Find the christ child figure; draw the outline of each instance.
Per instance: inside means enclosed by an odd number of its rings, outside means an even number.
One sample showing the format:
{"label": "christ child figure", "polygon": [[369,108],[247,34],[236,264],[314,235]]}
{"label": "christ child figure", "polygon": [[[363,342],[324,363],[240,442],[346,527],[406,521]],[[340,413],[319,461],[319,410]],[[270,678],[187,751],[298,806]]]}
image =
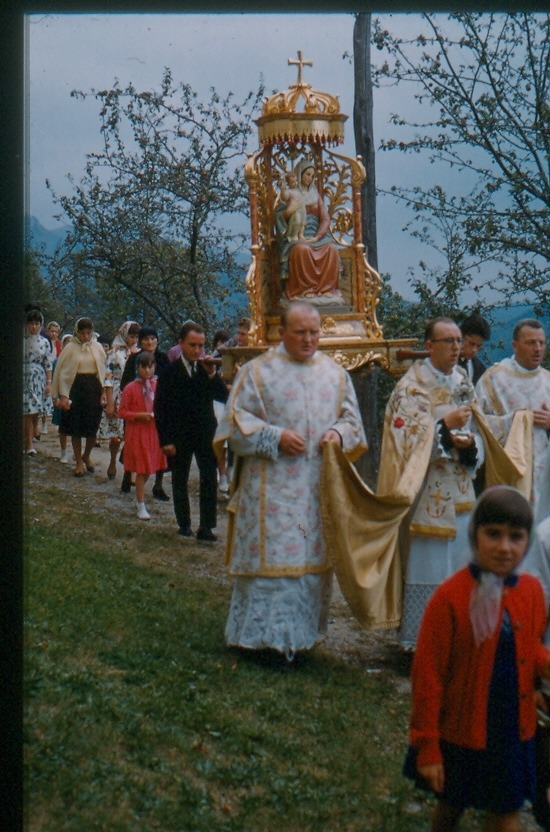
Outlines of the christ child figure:
{"label": "christ child figure", "polygon": [[281,201],[286,204],[288,213],[286,236],[289,241],[296,241],[304,238],[306,218],[306,210],[303,195],[298,186],[298,179],[297,174],[291,171],[286,176],[286,185],[281,186],[280,197]]}

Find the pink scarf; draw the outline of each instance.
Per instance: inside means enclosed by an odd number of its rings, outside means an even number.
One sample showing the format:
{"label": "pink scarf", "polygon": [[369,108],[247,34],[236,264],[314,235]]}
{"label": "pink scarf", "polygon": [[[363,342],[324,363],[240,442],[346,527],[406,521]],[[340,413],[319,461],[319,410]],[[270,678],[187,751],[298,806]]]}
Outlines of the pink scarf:
{"label": "pink scarf", "polygon": [[142,381],[143,393],[147,412],[152,412],[153,410],[154,399],[155,391],[151,379],[147,379]]}

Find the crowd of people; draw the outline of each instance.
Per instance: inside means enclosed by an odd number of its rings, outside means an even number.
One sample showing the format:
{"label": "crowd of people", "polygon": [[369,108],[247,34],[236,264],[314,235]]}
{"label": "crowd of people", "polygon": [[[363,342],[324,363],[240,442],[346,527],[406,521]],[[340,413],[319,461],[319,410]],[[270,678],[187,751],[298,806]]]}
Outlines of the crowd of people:
{"label": "crowd of people", "polygon": [[[135,486],[137,515],[140,520],[151,519],[145,505],[144,485],[150,475],[154,475],[152,498],[167,502],[171,499],[162,485],[165,471],[171,470],[174,507],[179,534],[192,536],[188,489],[188,478],[192,457],[196,459],[200,474],[200,525],[196,535],[203,540],[215,541],[217,496],[227,501],[229,490],[227,448],[216,458],[212,449],[213,433],[222,413],[229,387],[220,377],[221,348],[227,345],[246,346],[250,323],[248,318],[239,318],[233,338],[228,330],[215,332],[210,356],[205,354],[205,333],[201,326],[189,320],[183,325],[177,342],[167,353],[159,349],[159,336],[154,327],[129,320],[123,323],[112,340],[95,332],[93,322],[87,317],[77,319],[72,333],[60,337],[61,326],[53,320],[45,329],[41,308],[33,303],[25,309],[23,398],[24,452],[31,457],[37,453],[37,443],[48,430],[49,422],[58,429],[61,464],[69,463],[68,443],[70,439],[75,466],[74,476],[81,477],[94,472],[93,449],[107,442],[110,458],[107,473],[108,479],[115,480],[119,463],[123,466],[121,492],[130,493]],[[181,402],[176,396],[183,378],[190,382]],[[164,375],[169,392],[164,392]]]}
{"label": "crowd of people", "polygon": [[[550,629],[547,624],[550,583],[550,372],[541,365],[547,348],[544,328],[536,318],[521,320],[514,329],[511,356],[487,368],[478,357],[491,329],[483,317],[473,314],[459,324],[444,316],[426,322],[425,352],[398,381],[387,403],[377,494],[403,505],[402,482],[416,483],[405,512],[396,513],[394,570],[380,569],[380,541],[357,540],[361,561],[373,564],[367,582],[379,604],[389,574],[400,574],[400,643],[413,654],[413,709],[405,773],[439,797],[431,827],[434,832],[456,829],[465,807],[486,809],[488,831],[519,832],[519,811],[525,801],[534,799],[535,702],[543,703],[541,680],[550,678]],[[333,446],[347,466],[368,448],[351,375],[318,349],[321,323],[317,307],[302,301],[291,303],[281,316],[280,345],[243,364],[229,384],[221,377],[219,345],[245,346],[250,321],[240,319],[236,334],[217,332],[210,353],[205,352],[206,333],[198,323],[186,321],[168,354],[159,350],[157,330],[126,320],[112,343],[102,346],[88,317],[77,320],[73,335],[59,342],[59,326],[51,321],[45,334],[40,310],[27,310],[25,338],[24,407],[25,453],[32,456],[45,412],[58,426],[62,461],[66,461],[67,436],[71,441],[77,478],[94,470],[92,452],[98,438],[109,442],[109,479],[114,479],[122,448],[124,493],[135,487],[138,519],[149,520],[144,485],[154,475],[153,498],[170,500],[163,487],[163,473],[171,471],[173,508],[180,536],[216,542],[218,493],[228,493],[227,466],[235,468],[228,508],[227,557],[233,588],[225,635],[228,645],[247,650],[272,650],[292,662],[297,654],[314,646],[326,633],[334,564],[325,542],[331,507],[323,506],[322,471],[326,446]],[[193,532],[188,482],[193,457],[199,470],[199,527]],[[382,503],[371,502],[358,510],[376,514]]]}

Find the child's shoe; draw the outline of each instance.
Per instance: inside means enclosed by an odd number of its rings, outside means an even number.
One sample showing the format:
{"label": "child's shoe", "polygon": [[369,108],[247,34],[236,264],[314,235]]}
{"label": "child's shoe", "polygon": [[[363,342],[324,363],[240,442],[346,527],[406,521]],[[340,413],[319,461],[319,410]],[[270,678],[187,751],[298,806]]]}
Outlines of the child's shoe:
{"label": "child's shoe", "polygon": [[146,521],[150,520],[150,516],[146,509],[145,502],[137,502],[137,515],[140,520]]}
{"label": "child's shoe", "polygon": [[60,455],[59,461],[63,464],[68,464],[68,454],[67,450],[63,450]]}

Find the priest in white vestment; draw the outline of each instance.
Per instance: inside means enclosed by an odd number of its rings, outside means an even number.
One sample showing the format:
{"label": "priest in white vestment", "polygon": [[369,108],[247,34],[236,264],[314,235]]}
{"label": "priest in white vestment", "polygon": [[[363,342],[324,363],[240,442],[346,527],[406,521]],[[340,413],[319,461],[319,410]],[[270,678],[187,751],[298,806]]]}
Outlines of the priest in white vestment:
{"label": "priest in white vestment", "polygon": [[418,630],[425,606],[434,589],[444,580],[467,563],[469,555],[467,530],[471,510],[475,502],[473,478],[484,457],[484,446],[481,437],[473,430],[471,406],[475,400],[474,388],[464,369],[457,366],[462,340],[460,329],[450,318],[437,318],[427,323],[425,337],[429,357],[415,362],[394,388],[386,409],[381,456],[381,465],[377,491],[381,494],[389,492],[394,478],[394,469],[415,455],[417,441],[427,423],[433,424],[433,439],[429,458],[424,463],[418,457],[418,466],[425,465],[424,478],[406,522],[406,534],[402,551],[405,556],[403,611],[399,636],[402,646],[411,650],[415,649]]}
{"label": "priest in white vestment", "polygon": [[541,366],[546,348],[546,340],[543,326],[537,319],[526,319],[519,322],[514,329],[512,345],[514,355],[495,364],[483,374],[476,387],[476,396],[492,431],[502,445],[506,443],[515,413],[519,411],[528,411],[532,413],[532,474],[531,500],[536,513],[539,494],[543,483],[543,472],[546,454],[549,446],[550,426],[550,372]]}
{"label": "priest in white vestment", "polygon": [[320,315],[312,305],[299,302],[290,305],[281,317],[281,344],[243,366],[235,379],[226,410],[214,440],[217,448],[227,439],[236,456],[234,490],[228,505],[229,517],[227,560],[234,583],[225,636],[229,645],[256,650],[271,648],[292,659],[297,651],[309,649],[325,634],[331,593],[332,568],[321,525],[319,499],[322,448],[329,442],[338,442],[348,458],[355,461],[366,449],[365,435],[350,375],[330,358],[317,350],[320,332]]}

